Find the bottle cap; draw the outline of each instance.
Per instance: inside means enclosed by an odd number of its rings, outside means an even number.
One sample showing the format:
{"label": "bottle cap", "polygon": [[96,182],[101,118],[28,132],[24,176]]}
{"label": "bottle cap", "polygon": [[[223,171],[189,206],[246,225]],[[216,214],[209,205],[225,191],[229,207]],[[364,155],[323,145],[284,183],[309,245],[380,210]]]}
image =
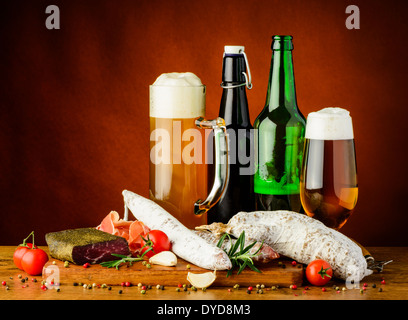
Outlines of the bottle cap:
{"label": "bottle cap", "polygon": [[245,47],[244,46],[240,46],[228,45],[229,46],[224,46],[224,53],[227,54],[240,54],[245,51]]}

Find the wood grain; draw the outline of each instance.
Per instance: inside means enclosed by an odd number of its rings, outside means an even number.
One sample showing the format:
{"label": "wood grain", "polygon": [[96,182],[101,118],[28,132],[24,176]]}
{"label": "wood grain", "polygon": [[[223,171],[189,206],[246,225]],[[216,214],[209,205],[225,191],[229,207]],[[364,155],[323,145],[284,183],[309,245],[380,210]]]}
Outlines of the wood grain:
{"label": "wood grain", "polygon": [[[156,299],[160,305],[164,304],[163,300],[174,300],[187,302],[193,300],[211,300],[215,301],[230,300],[242,300],[242,304],[257,300],[408,300],[408,247],[369,247],[368,249],[377,260],[386,260],[393,259],[394,261],[386,266],[382,273],[375,273],[365,278],[361,284],[357,284],[355,289],[340,290],[345,287],[344,281],[333,279],[324,287],[326,291],[322,291],[322,287],[314,287],[305,282],[294,291],[286,286],[273,291],[270,286],[266,286],[263,294],[257,294],[255,290],[249,295],[246,291],[246,286],[241,286],[238,290],[228,287],[213,285],[204,292],[200,290],[194,291],[190,290],[177,292],[175,286],[167,285],[164,290],[157,290],[154,283],[149,283],[154,287],[142,295],[140,288],[136,286],[127,287],[117,286],[112,286],[111,290],[96,287],[89,289],[74,285],[68,281],[61,281],[59,293],[55,289],[41,290],[41,276],[33,277],[18,269],[14,266],[12,258],[15,247],[7,246],[0,247],[0,281],[6,281],[6,286],[0,286],[0,300],[131,300],[140,300],[146,302]],[[28,277],[28,282],[22,283],[18,275],[23,278]],[[364,282],[368,284],[365,291],[360,292]],[[255,287],[258,281],[254,281],[249,284]],[[86,280],[85,284],[93,284],[92,280]],[[142,284],[149,284],[146,278]],[[386,283],[381,285],[383,277]],[[31,282],[35,278],[38,282]],[[340,289],[338,293],[336,286]],[[118,290],[122,290],[121,295]]]}
{"label": "wood grain", "polygon": [[[176,286],[179,284],[188,283],[186,279],[188,272],[199,273],[208,272],[208,270],[198,267],[179,258],[176,266],[172,267],[168,267],[157,265],[152,265],[149,269],[140,262],[133,263],[131,266],[123,265],[118,269],[102,267],[101,265],[91,265],[88,269],[81,266],[71,264],[65,269],[63,261],[52,259],[45,265],[45,269],[52,265],[58,267],[60,280],[71,283],[73,282],[92,283],[112,285],[119,285],[123,282],[127,281],[134,284],[143,283],[148,283],[154,285],[159,284],[169,286]],[[293,267],[289,261],[280,259],[279,261],[273,261],[263,265],[257,265],[261,273],[258,273],[247,268],[238,275],[235,272],[231,275],[227,277],[227,271],[216,271],[217,278],[212,286],[227,287],[231,287],[238,283],[241,286],[249,286],[255,283],[263,284],[267,286],[277,285],[287,287],[294,284],[298,286],[302,285],[303,277],[303,267],[300,265]]]}

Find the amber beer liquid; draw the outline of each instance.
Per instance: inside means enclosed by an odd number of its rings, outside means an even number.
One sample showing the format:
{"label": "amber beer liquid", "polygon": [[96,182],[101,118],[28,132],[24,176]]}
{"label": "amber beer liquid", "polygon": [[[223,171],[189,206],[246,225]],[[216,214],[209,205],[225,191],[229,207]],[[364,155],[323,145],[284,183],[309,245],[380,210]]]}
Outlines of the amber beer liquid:
{"label": "amber beer liquid", "polygon": [[205,136],[204,131],[200,131],[195,124],[195,118],[205,115],[205,88],[194,74],[178,74],[174,73],[158,79],[150,88],[150,151],[149,178],[150,198],[169,212],[187,227],[190,228],[207,223],[207,215],[195,215],[193,211],[195,202],[199,199],[205,199],[207,194],[207,169],[205,161],[205,153],[203,149]]}
{"label": "amber beer liquid", "polygon": [[355,148],[351,120],[346,110],[338,108],[327,108],[315,113],[309,114],[307,121],[304,156],[300,186],[302,204],[306,213],[310,216],[319,220],[329,227],[336,229],[340,229],[351,215],[357,203],[358,193],[357,174]]}

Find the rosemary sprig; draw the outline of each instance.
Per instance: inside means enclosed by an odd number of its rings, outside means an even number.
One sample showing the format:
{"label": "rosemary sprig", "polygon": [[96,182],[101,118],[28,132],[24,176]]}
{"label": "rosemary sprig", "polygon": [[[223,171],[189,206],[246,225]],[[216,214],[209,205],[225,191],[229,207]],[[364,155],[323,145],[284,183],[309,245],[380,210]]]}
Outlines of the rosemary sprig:
{"label": "rosemary sprig", "polygon": [[[259,252],[263,245],[263,242],[256,252],[252,254],[248,251],[257,243],[256,241],[249,245],[245,247],[245,231],[243,231],[238,238],[234,244],[232,245],[228,251],[224,250],[227,254],[230,259],[232,264],[232,268],[227,272],[227,277],[231,275],[233,271],[233,269],[238,268],[237,274],[240,274],[247,266],[252,270],[260,273],[261,272],[254,264],[252,258],[256,257],[259,253]],[[231,236],[226,232],[220,239],[217,244],[220,249],[223,243],[227,237],[232,242]]]}
{"label": "rosemary sprig", "polygon": [[151,250],[152,250],[152,247],[148,247],[150,248],[145,251],[144,251],[142,255],[138,255],[137,257],[132,257],[132,255],[122,255],[113,253],[110,255],[117,257],[121,258],[121,259],[109,261],[104,262],[100,263],[101,266],[109,268],[116,267],[114,268],[119,269],[119,266],[124,263],[128,263],[131,266],[133,262],[136,262],[144,260],[144,258],[145,254]]}

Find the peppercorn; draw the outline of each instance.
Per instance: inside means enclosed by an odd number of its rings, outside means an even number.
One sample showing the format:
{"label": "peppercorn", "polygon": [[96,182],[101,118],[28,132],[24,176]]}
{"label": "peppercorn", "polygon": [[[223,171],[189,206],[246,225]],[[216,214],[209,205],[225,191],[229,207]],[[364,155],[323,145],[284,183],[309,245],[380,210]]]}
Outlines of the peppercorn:
{"label": "peppercorn", "polygon": [[57,287],[56,292],[60,292],[60,288],[58,288]]}
{"label": "peppercorn", "polygon": [[202,290],[204,292],[206,292],[207,288],[205,287],[203,287]]}
{"label": "peppercorn", "polygon": [[69,261],[65,261],[64,263],[64,267],[67,268],[69,267]]}
{"label": "peppercorn", "polygon": [[123,294],[121,293],[124,291],[120,290],[118,292],[119,294]]}
{"label": "peppercorn", "polygon": [[187,291],[188,289],[189,288],[185,287],[184,286],[183,291]]}
{"label": "peppercorn", "polygon": [[251,294],[251,290],[247,289],[246,292],[247,294]]}
{"label": "peppercorn", "polygon": [[191,268],[190,264],[187,264],[186,268],[189,269]]}
{"label": "peppercorn", "polygon": [[193,286],[191,288],[192,291],[197,291],[197,288]]}
{"label": "peppercorn", "polygon": [[376,284],[375,283],[371,286],[374,288],[376,288]]}
{"label": "peppercorn", "polygon": [[151,264],[147,264],[146,266],[149,270],[151,268]]}
{"label": "peppercorn", "polygon": [[176,289],[177,292],[180,292],[180,288],[178,286]]}
{"label": "peppercorn", "polygon": [[2,285],[5,286],[6,285],[6,281],[2,281]]}
{"label": "peppercorn", "polygon": [[160,289],[160,285],[158,283],[156,286],[156,289]]}
{"label": "peppercorn", "polygon": [[78,286],[78,284],[79,283],[75,282],[74,281],[73,286]]}
{"label": "peppercorn", "polygon": [[162,290],[164,290],[164,285],[161,285],[160,288]]}
{"label": "peppercorn", "polygon": [[378,290],[378,292],[382,292],[384,290],[380,287]]}
{"label": "peppercorn", "polygon": [[145,294],[146,292],[146,290],[141,290],[141,294]]}

